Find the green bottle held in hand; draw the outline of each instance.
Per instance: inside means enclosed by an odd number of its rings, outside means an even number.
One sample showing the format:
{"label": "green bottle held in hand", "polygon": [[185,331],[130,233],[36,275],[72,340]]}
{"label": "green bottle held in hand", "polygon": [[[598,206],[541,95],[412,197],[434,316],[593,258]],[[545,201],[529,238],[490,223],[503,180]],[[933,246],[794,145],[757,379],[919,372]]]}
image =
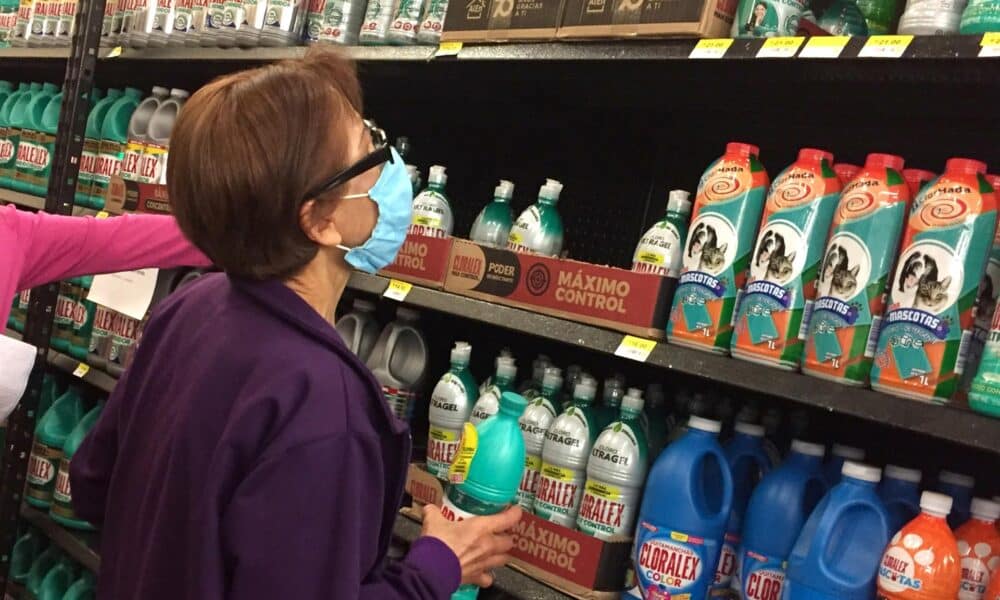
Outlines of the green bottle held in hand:
{"label": "green bottle held in hand", "polygon": [[494,198],[479,214],[472,227],[470,234],[470,239],[479,244],[499,248],[505,247],[512,227],[513,217],[510,202],[513,195],[514,184],[506,180],[501,180],[495,189]]}
{"label": "green bottle held in hand", "polygon": [[[442,504],[442,513],[448,520],[459,521],[475,516],[496,514],[503,511],[514,502],[523,471],[525,456],[525,447],[518,420],[527,405],[526,400],[518,394],[509,391],[502,393],[499,412],[476,427],[466,424],[460,449],[449,471],[449,486]],[[463,585],[452,596],[452,600],[470,600],[477,597],[479,587],[472,585]]]}

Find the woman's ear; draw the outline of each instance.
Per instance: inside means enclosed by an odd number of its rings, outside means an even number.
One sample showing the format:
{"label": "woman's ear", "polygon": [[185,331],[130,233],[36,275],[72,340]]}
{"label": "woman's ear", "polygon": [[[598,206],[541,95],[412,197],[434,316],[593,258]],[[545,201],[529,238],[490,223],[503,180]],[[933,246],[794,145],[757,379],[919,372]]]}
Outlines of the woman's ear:
{"label": "woman's ear", "polygon": [[309,239],[320,246],[329,247],[334,247],[341,244],[343,240],[342,235],[334,221],[334,210],[332,206],[322,206],[314,199],[310,199],[301,205],[299,219],[301,229]]}

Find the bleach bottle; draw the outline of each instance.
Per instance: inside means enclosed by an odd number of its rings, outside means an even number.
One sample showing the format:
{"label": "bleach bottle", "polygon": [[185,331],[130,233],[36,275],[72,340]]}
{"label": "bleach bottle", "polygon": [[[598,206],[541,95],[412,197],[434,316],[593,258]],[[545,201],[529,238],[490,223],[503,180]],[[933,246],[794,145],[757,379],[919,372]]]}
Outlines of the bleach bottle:
{"label": "bleach bottle", "polygon": [[121,175],[124,180],[139,181],[140,177],[141,164],[146,145],[150,140],[148,133],[149,124],[152,117],[161,104],[169,96],[169,88],[154,85],[151,95],[142,100],[131,115],[127,131],[128,140],[124,151],[121,168]]}
{"label": "bleach bottle", "polygon": [[500,397],[504,391],[513,391],[512,386],[517,373],[517,369],[514,358],[510,357],[500,356],[497,360],[496,374],[492,382],[480,396],[473,407],[469,421],[474,425],[478,424],[496,414],[499,409]]}
{"label": "bleach bottle", "polygon": [[793,439],[789,457],[779,466],[764,477],[751,495],[745,515],[736,573],[733,584],[739,598],[750,600],[774,600],[780,597],[785,578],[787,560],[804,524],[827,490],[821,471],[824,446]]}
{"label": "bleach bottle", "polygon": [[580,531],[600,539],[609,539],[616,536],[630,536],[633,530],[648,466],[648,455],[647,444],[640,422],[643,405],[642,393],[639,389],[630,388],[622,401],[619,420],[607,426],[597,438],[588,461],[585,489],[577,522]]}
{"label": "bleach bottle", "polygon": [[366,364],[382,387],[386,400],[394,414],[400,419],[408,422],[412,417],[419,389],[425,377],[428,359],[428,348],[427,343],[417,326],[419,313],[401,305],[396,312],[396,320],[385,327],[380,335]]}
{"label": "bleach bottle", "polygon": [[42,144],[43,116],[48,105],[53,98],[59,91],[58,87],[50,83],[45,83],[40,91],[32,96],[25,108],[22,118],[21,126],[22,130],[20,142],[18,146],[13,186],[15,190],[35,195],[44,195],[46,190],[41,190],[37,180],[36,171],[50,165],[51,160]]}
{"label": "bleach bottle", "polygon": [[412,217],[409,233],[413,235],[421,235],[426,237],[445,238],[452,236],[453,226],[453,215],[449,199],[445,193],[445,186],[447,182],[447,177],[444,166],[435,165],[430,168],[428,178],[428,186],[414,198],[412,206]]}
{"label": "bleach bottle", "polygon": [[920,492],[919,485],[922,478],[921,471],[890,464],[885,467],[882,480],[879,485],[878,492],[889,514],[891,531],[897,531],[915,518],[920,512]]}
{"label": "bleach bottle", "polygon": [[519,505],[527,511],[532,511],[540,477],[545,438],[549,428],[559,412],[558,396],[563,384],[562,371],[555,367],[547,367],[542,378],[541,392],[531,400],[519,420],[524,440],[526,451],[524,470],[517,496]]}
{"label": "bleach bottle", "polygon": [[95,600],[96,596],[95,581],[95,577],[91,572],[84,570],[79,577],[67,590],[61,600]]}
{"label": "bleach bottle", "polygon": [[104,207],[111,179],[120,173],[128,136],[128,126],[132,115],[140,101],[142,92],[135,88],[126,88],[124,94],[110,105],[101,126],[101,138],[90,197],[90,207],[99,209]]}
{"label": "bleach bottle", "polygon": [[698,185],[694,211],[683,255],[681,274],[667,328],[669,343],[729,355],[735,314],[739,303],[738,297],[747,279],[753,247],[767,193],[769,178],[758,157],[760,149],[750,144],[732,142],[727,144],[725,154],[710,165],[703,174]]}
{"label": "bleach bottle", "polygon": [[880,560],[893,532],[889,532],[888,514],[876,491],[881,475],[879,468],[849,461],[844,464],[842,481],[827,494],[811,514],[792,550],[788,563],[788,573],[782,596],[782,600],[870,600],[874,594]]}
{"label": "bleach bottle", "polygon": [[562,251],[564,240],[564,230],[562,221],[556,206],[564,185],[555,179],[548,179],[540,188],[537,202],[523,211],[511,228],[507,244],[508,249],[519,252],[532,252],[549,256],[558,256]]}
{"label": "bleach bottle", "polygon": [[47,541],[43,535],[37,533],[34,529],[30,529],[23,536],[19,537],[12,550],[9,571],[9,578],[5,592],[7,596],[15,600],[22,598],[29,573],[32,565],[43,549]]}
{"label": "bleach bottle", "polygon": [[63,452],[63,448],[69,435],[83,416],[83,402],[78,389],[70,387],[67,392],[58,398],[43,414],[36,425],[34,442],[29,460],[25,501],[38,508],[48,509],[52,501],[56,477]]}
{"label": "bleach bottle", "polygon": [[997,528],[997,523],[1000,518],[1000,503],[975,497],[971,504],[971,519],[955,531],[961,565],[961,588],[958,594],[958,600],[981,600],[992,579],[1000,578],[1000,532]]}
{"label": "bleach bottle", "polygon": [[542,519],[572,528],[575,524],[584,489],[587,465],[593,444],[598,434],[593,404],[596,396],[596,380],[583,376],[576,386],[572,404],[552,424],[546,433],[543,449],[541,473],[534,504],[534,513]]}
{"label": "bleach bottle", "polygon": [[76,205],[90,207],[90,194],[99,150],[101,134],[101,128],[105,115],[112,104],[122,96],[122,91],[115,88],[110,88],[104,97],[92,105],[88,116],[83,149],[80,159],[80,165],[75,196]]}
{"label": "bleach bottle", "polygon": [[103,402],[100,402],[80,420],[67,437],[59,464],[52,500],[50,515],[53,520],[66,527],[85,530],[94,530],[93,526],[76,515],[72,502],[72,494],[70,482],[70,468],[72,459],[77,450],[96,423],[99,418],[103,408]]}
{"label": "bleach bottle", "polygon": [[36,600],[62,600],[64,595],[76,577],[77,575],[77,566],[67,557],[63,557],[47,572],[38,587],[38,591],[35,595]]}
{"label": "bleach bottle", "polygon": [[143,150],[143,156],[140,168],[138,181],[146,183],[166,184],[166,178],[169,142],[175,122],[190,93],[184,89],[172,88],[168,98],[164,100],[156,110],[149,121],[148,128],[148,141]]}
{"label": "bleach bottle", "polygon": [[856,462],[864,461],[865,457],[865,451],[859,448],[835,443],[832,447],[830,456],[823,470],[823,474],[829,488],[831,488],[839,483],[841,476],[844,463],[849,460]]}
{"label": "bleach bottle", "polygon": [[724,452],[717,439],[721,423],[692,415],[688,423],[687,433],[664,450],[650,470],[635,537],[633,561],[637,584],[622,597],[650,600],[681,597],[690,600],[704,600],[714,579],[727,523],[732,508],[733,482]]}
{"label": "bleach bottle", "polygon": [[7,96],[0,105],[0,187],[11,188],[11,180],[16,164],[16,152],[20,137],[20,130],[13,126],[12,119],[13,109],[20,99],[30,93],[30,89],[28,83],[20,83],[16,91]]}
{"label": "bleach bottle", "polygon": [[894,535],[881,560],[878,571],[878,600],[939,600],[959,598],[961,579],[958,544],[945,519],[952,505],[952,499],[946,495],[933,492],[924,492],[921,497],[921,513]]}
{"label": "bleach bottle", "polygon": [[957,391],[969,357],[969,347],[981,344],[974,337],[975,301],[980,292],[997,224],[997,200],[985,177],[986,164],[975,160],[953,157],[947,161],[944,173],[923,189],[914,201],[894,275],[890,282],[890,301],[878,339],[871,375],[872,389],[915,399],[942,403],[950,401]]}
{"label": "bleach bottle", "polygon": [[37,599],[42,587],[42,583],[47,575],[64,557],[62,552],[57,546],[53,545],[47,549],[40,553],[32,564],[25,582],[25,588],[28,592],[24,597]]}
{"label": "bleach bottle", "polygon": [[944,470],[939,475],[939,482],[937,490],[952,497],[954,501],[948,518],[948,522],[952,529],[957,529],[970,518],[972,501],[976,479],[970,476]]}
{"label": "bleach bottle", "polygon": [[[602,396],[603,402],[597,409],[597,414],[598,428],[602,431],[609,425],[619,419],[622,400],[625,394],[624,376],[616,375],[605,380]],[[641,395],[641,390],[636,389],[637,392]]]}
{"label": "bleach bottle", "polygon": [[523,382],[518,391],[530,401],[540,394],[546,369],[552,366],[550,358],[543,354],[539,354],[532,363],[532,375],[530,379]]}
{"label": "bleach bottle", "polygon": [[379,327],[375,315],[376,305],[372,302],[360,298],[353,301],[351,311],[336,321],[335,328],[349,349],[362,361],[366,361],[372,350],[379,335]]}
{"label": "bleach bottle", "polygon": [[510,202],[513,195],[514,184],[506,180],[501,180],[495,189],[493,201],[483,208],[473,224],[470,234],[470,239],[478,244],[498,248],[505,248],[513,220]]}
{"label": "bleach bottle", "polygon": [[428,435],[427,458],[428,471],[441,479],[446,479],[449,467],[458,449],[464,423],[468,421],[475,398],[476,382],[468,367],[471,357],[472,345],[462,341],[457,341],[450,355],[450,370],[442,376],[432,392],[429,413],[430,426]]}
{"label": "bleach bottle", "polygon": [[669,194],[666,214],[664,218],[652,226],[640,239],[633,256],[632,271],[643,273],[654,273],[675,280],[679,277],[684,243],[687,235],[691,204],[689,191],[684,190],[671,190]]}
{"label": "bleach bottle", "polygon": [[39,121],[39,129],[37,135],[37,145],[39,150],[37,157],[33,162],[30,178],[31,193],[38,196],[46,196],[48,189],[49,179],[51,174],[53,157],[55,152],[56,136],[62,103],[63,94],[61,90],[47,102]]}
{"label": "bleach bottle", "polygon": [[[525,447],[518,421],[527,404],[522,396],[512,392],[504,392],[501,398],[499,411],[496,416],[483,422],[477,428],[467,423],[464,428],[462,446],[449,471],[449,486],[442,503],[442,514],[451,521],[459,521],[479,515],[491,515],[503,511],[515,500],[525,460]],[[465,600],[475,598],[479,589],[472,585],[462,585],[452,596],[452,600]]]}
{"label": "bleach bottle", "polygon": [[771,461],[763,446],[765,430],[763,426],[744,422],[736,422],[734,435],[725,446],[724,450],[733,482],[733,500],[715,579],[711,589],[714,596],[726,596],[733,586],[733,580],[737,567],[745,514],[754,488],[770,471]]}

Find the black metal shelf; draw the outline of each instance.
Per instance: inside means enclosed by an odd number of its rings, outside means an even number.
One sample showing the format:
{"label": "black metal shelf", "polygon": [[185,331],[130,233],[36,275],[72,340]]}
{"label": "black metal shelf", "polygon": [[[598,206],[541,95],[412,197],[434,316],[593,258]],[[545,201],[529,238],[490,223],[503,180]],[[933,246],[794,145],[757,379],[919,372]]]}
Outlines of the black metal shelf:
{"label": "black metal shelf", "polygon": [[[759,366],[752,363],[668,344],[660,341],[645,362],[651,365],[808,405],[931,436],[959,444],[1000,454],[1000,420],[989,418],[959,406],[942,406],[910,400],[866,389],[854,388],[794,373]],[[414,285],[403,301],[411,305],[491,324],[531,335],[613,355],[623,338],[623,334],[589,325]],[[389,281],[386,277],[354,273],[348,284],[349,288],[366,293],[382,295]]]}
{"label": "black metal shelf", "polygon": [[[352,46],[339,48],[348,56],[359,61],[428,61],[432,60],[513,61],[652,61],[687,59],[700,40],[695,38],[675,39],[579,41],[552,41],[525,43],[465,44],[458,49],[439,53],[438,46]],[[99,58],[103,60],[188,61],[215,61],[262,62],[302,57],[308,47],[295,46],[272,48],[150,48],[142,49],[122,48],[100,49]],[[979,59],[982,35],[947,35],[942,36],[918,36],[913,39],[900,59],[929,60]],[[765,39],[736,39],[725,52],[723,59],[754,59],[765,43]],[[838,61],[857,59],[868,38],[855,37],[850,39]]]}
{"label": "black metal shelf", "polygon": [[47,513],[23,503],[19,515],[43,532],[49,539],[70,556],[74,560],[92,572],[97,573],[100,568],[100,557],[97,550],[99,546],[99,534],[95,532],[76,531],[63,527],[49,517]]}
{"label": "black metal shelf", "polygon": [[[564,600],[572,597],[554,589],[529,576],[509,567],[494,569],[495,581],[493,586],[481,591],[479,597],[483,600],[503,599],[522,600]],[[403,514],[399,514],[396,518],[393,531],[394,537],[409,544],[416,540],[420,536],[421,524]]]}
{"label": "black metal shelf", "polygon": [[118,379],[102,370],[90,365],[86,373],[81,376],[75,373],[81,364],[86,364],[79,360],[69,356],[50,349],[47,358],[49,364],[69,374],[74,375],[83,381],[109,394],[113,392],[114,388],[118,381]]}

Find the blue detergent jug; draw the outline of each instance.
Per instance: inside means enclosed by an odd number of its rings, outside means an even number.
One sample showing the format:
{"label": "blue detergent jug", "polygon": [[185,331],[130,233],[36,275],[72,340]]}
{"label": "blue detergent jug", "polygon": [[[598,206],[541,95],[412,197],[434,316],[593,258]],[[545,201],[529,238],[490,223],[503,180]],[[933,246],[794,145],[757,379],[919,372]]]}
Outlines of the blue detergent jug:
{"label": "blue detergent jug", "polygon": [[744,518],[751,495],[756,486],[771,469],[771,461],[764,447],[765,427],[745,422],[736,422],[734,435],[726,445],[724,450],[733,481],[733,503],[731,509],[715,579],[711,589],[711,597],[726,596],[731,586],[736,567],[741,540]]}
{"label": "blue detergent jug", "polygon": [[951,496],[953,500],[952,510],[947,519],[949,525],[953,530],[958,528],[969,520],[971,513],[971,504],[976,480],[970,476],[950,471],[944,470],[939,473],[938,491]]}
{"label": "blue detergent jug", "polygon": [[787,559],[806,521],[827,490],[822,471],[822,463],[825,450],[822,445],[793,440],[788,458],[763,479],[751,495],[745,516],[736,575],[732,584],[740,597],[749,600],[779,599],[784,582]]}
{"label": "blue detergent jug", "polygon": [[662,452],[650,471],[636,532],[633,558],[637,585],[625,594],[625,598],[641,599],[684,598],[691,600],[704,600],[715,575],[727,522],[732,508],[733,482],[724,452],[717,439],[721,426],[720,422],[693,416],[688,420],[688,432]]}
{"label": "blue detergent jug", "polygon": [[884,505],[877,495],[877,486],[882,476],[879,468],[847,460],[844,465],[841,482],[827,493],[808,519],[790,555],[786,583],[783,590],[782,600],[874,600],[876,591],[876,581],[880,560],[892,534],[889,530],[889,517]]}
{"label": "blue detergent jug", "polygon": [[865,460],[865,451],[859,448],[838,444],[833,444],[829,458],[826,463],[823,470],[827,485],[830,489],[840,482],[843,465],[847,461],[861,462]]}
{"label": "blue detergent jug", "polygon": [[890,464],[885,467],[878,489],[879,496],[885,505],[890,519],[889,523],[890,531],[895,533],[921,513],[920,502],[921,493],[919,487],[922,476],[921,471]]}

